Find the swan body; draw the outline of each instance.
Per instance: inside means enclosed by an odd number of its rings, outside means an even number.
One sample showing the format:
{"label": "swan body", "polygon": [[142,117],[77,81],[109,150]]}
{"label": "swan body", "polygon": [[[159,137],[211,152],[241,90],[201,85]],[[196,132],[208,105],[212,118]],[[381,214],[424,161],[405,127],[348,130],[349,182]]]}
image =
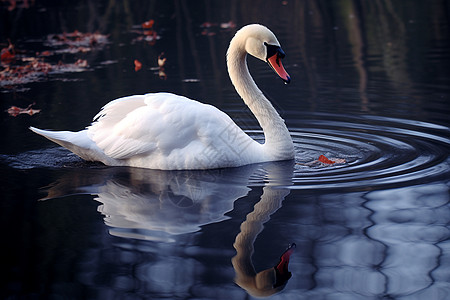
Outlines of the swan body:
{"label": "swan body", "polygon": [[170,93],[155,93],[125,97],[114,100],[104,106],[94,118],[94,122],[87,128],[79,132],[59,131],[49,131],[30,127],[31,130],[68,149],[85,160],[92,161],[100,161],[107,165],[116,166],[128,166],[167,170],[208,169],[241,166],[254,163],[292,159],[294,155],[293,143],[284,121],[256,85],[250,75],[246,61],[247,53],[267,62],[286,83],[291,80],[280,62],[284,54],[274,34],[264,26],[253,24],[244,27],[238,31],[230,43],[227,55],[227,64],[230,78],[238,93],[256,117],[264,132],[265,141],[262,145],[251,138],[235,124],[229,116],[213,106]]}

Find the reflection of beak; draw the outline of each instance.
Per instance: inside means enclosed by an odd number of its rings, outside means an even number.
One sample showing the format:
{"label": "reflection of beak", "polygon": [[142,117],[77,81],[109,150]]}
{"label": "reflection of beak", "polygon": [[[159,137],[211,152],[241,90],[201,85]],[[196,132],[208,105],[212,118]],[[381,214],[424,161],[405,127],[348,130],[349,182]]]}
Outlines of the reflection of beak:
{"label": "reflection of beak", "polygon": [[281,256],[280,258],[280,262],[275,266],[276,278],[276,282],[274,286],[275,287],[281,286],[285,284],[289,280],[292,275],[291,272],[290,273],[288,269],[289,261],[290,257],[294,251],[296,247],[296,243],[292,243],[288,248]]}
{"label": "reflection of beak", "polygon": [[281,59],[282,58],[279,52],[278,52],[271,56],[272,57],[267,58],[267,61],[272,68],[280,77],[286,84],[290,82],[290,77],[289,75],[284,68],[282,64]]}

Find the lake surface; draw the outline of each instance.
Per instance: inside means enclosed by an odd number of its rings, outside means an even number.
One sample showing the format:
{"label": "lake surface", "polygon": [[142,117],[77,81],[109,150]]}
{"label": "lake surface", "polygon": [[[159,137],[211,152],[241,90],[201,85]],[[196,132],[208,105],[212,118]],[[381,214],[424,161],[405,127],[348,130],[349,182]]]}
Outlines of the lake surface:
{"label": "lake surface", "polygon": [[[2,55],[1,75],[29,68],[21,76],[2,77],[0,91],[2,111],[0,126],[0,217],[2,229],[2,278],[0,296],[4,299],[249,299],[262,295],[275,299],[450,299],[450,210],[449,199],[450,171],[450,4],[445,1],[201,1],[16,1],[0,3],[0,48],[14,44],[13,59]],[[263,23],[276,34],[287,55],[283,62],[293,81],[285,86],[267,65],[249,57],[249,68],[256,82],[284,118],[295,142],[296,161],[267,163],[229,169],[201,171],[167,171],[111,167],[86,162],[28,130],[28,126],[59,130],[80,130],[91,123],[93,117],[108,101],[127,95],[164,91],[179,94],[213,105],[228,113],[246,132],[263,143],[264,136],[255,119],[236,94],[226,72],[225,55],[228,43],[238,28],[249,23]],[[297,244],[288,264],[292,276],[285,285],[274,288],[269,281],[282,254],[293,243]],[[11,114],[10,107],[28,108],[30,104],[36,114]],[[317,161],[321,154],[338,163],[330,164]]]}

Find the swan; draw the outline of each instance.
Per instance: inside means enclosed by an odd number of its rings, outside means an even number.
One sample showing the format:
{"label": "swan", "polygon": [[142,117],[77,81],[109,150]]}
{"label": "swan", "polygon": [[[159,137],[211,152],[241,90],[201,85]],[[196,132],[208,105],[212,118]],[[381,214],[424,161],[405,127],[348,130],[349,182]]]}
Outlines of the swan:
{"label": "swan", "polygon": [[66,148],[87,161],[98,161],[111,166],[126,166],[166,170],[181,170],[210,169],[241,166],[256,163],[272,161],[289,160],[294,158],[294,148],[292,140],[284,121],[254,82],[249,72],[246,60],[248,54],[268,63],[271,67],[285,83],[290,83],[290,77],[283,66],[281,60],[285,55],[275,35],[265,26],[258,24],[252,24],[240,28],[231,40],[227,53],[227,66],[230,78],[237,92],[255,116],[264,132],[265,142],[262,144],[254,140],[238,127],[228,115],[213,106],[170,93],[153,93],[125,97],[114,100],[105,105],[95,117],[92,124],[80,132],[42,130],[30,126],[31,130]]}

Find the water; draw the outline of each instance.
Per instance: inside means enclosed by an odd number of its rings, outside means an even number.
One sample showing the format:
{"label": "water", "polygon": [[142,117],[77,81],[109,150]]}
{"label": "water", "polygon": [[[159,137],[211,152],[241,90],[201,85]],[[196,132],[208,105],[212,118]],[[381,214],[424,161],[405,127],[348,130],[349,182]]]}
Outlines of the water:
{"label": "water", "polygon": [[[85,59],[89,66],[37,76],[32,82],[0,87],[1,108],[32,106],[42,111],[34,115],[2,116],[0,149],[2,249],[1,266],[6,276],[1,282],[1,298],[138,299],[246,299],[277,292],[270,299],[446,299],[450,298],[449,189],[450,178],[449,65],[450,60],[449,9],[447,2],[335,1],[271,1],[257,6],[254,1],[208,2],[199,3],[134,1],[121,3],[101,1],[94,3],[33,3],[26,9],[23,2],[9,12],[6,3],[0,7],[0,41],[6,48],[8,37],[23,58],[45,51],[53,52],[39,59],[52,64],[69,64]],[[256,140],[264,139],[256,121],[239,100],[227,77],[224,57],[228,43],[237,28],[251,22],[262,22],[276,33],[287,55],[284,64],[293,81],[286,87],[265,64],[249,58],[250,72],[286,121],[295,143],[296,161],[259,164],[235,169],[169,172],[131,168],[113,168],[84,161],[27,130],[29,126],[75,131],[84,128],[105,103],[120,96],[165,90],[215,105],[226,112]],[[256,268],[260,282],[271,275],[282,254],[291,243],[297,244],[288,268],[292,275],[281,291],[256,290],[246,270]],[[49,43],[54,34],[77,31],[105,34],[108,40],[82,52]],[[153,18],[156,35],[145,33],[140,24]],[[317,161],[320,154],[342,163],[324,164]],[[158,67],[157,58],[163,52],[167,60],[162,71]],[[135,71],[134,59],[142,62],[142,70]]]}

